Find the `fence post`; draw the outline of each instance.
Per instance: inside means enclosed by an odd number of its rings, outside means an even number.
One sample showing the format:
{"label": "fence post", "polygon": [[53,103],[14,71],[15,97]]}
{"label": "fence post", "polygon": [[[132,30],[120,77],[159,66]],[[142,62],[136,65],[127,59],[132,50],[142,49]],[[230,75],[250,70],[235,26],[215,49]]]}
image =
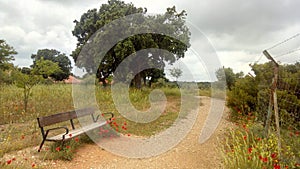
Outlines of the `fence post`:
{"label": "fence post", "polygon": [[[263,52],[263,53],[266,57],[274,63],[274,75],[272,87],[271,92],[272,92],[270,98],[274,97],[273,98],[273,102],[275,117],[276,129],[276,133],[278,141],[278,151],[279,159],[281,156],[281,140],[280,133],[279,116],[278,108],[277,95],[277,85],[278,79],[279,65],[273,58],[265,49]],[[271,119],[271,111],[272,113],[271,107],[271,103],[270,101],[269,105],[267,121],[265,130],[266,130],[268,137],[268,133]],[[270,112],[270,116],[269,114]]]}

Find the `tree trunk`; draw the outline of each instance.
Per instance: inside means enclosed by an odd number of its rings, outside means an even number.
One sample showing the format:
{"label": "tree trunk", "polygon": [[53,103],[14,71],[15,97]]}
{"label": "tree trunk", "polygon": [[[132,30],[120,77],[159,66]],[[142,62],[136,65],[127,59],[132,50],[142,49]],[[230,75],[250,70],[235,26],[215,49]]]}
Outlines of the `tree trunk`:
{"label": "tree trunk", "polygon": [[141,73],[138,73],[134,78],[134,82],[135,88],[140,89],[141,89],[141,85],[142,83],[141,82],[142,78],[141,77]]}

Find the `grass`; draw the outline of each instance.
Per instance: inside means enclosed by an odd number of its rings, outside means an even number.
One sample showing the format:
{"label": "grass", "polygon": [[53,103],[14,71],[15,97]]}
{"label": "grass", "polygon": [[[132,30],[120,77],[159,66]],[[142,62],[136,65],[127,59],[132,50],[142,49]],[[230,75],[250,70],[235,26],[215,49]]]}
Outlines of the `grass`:
{"label": "grass", "polygon": [[224,167],[231,169],[238,168],[242,169],[255,168],[263,168],[267,169],[272,168],[276,169],[283,168],[300,168],[300,140],[299,131],[295,130],[281,130],[281,138],[282,148],[280,152],[277,145],[278,139],[274,131],[269,134],[269,137],[264,137],[264,129],[262,125],[254,122],[255,117],[251,116],[242,118],[237,122],[237,126],[227,132],[227,134],[221,142],[221,151],[223,155],[224,163]]}
{"label": "grass", "polygon": [[[36,119],[37,117],[49,115],[74,109],[72,94],[72,85],[56,84],[54,85],[40,85],[33,87],[32,94],[29,100],[28,109],[26,113],[23,111],[24,107],[22,97],[22,91],[21,89],[11,85],[5,86],[0,86],[0,131],[0,158],[5,154],[18,150],[39,145],[42,139]],[[127,119],[118,113],[111,96],[110,88],[106,88],[96,87],[96,100],[102,112],[114,112],[115,116],[113,127],[123,134],[147,137],[160,132],[172,125],[174,121],[178,118],[178,114],[180,110],[181,100],[180,90],[177,88],[162,88],[161,90],[165,93],[167,101],[166,109],[159,118],[149,123],[143,124],[134,122]],[[68,160],[72,159],[74,153],[73,148],[76,149],[77,145],[77,142],[71,141],[67,145],[73,149],[61,147],[59,152],[55,149],[59,146],[56,144],[46,142],[45,147],[48,147],[49,151],[41,153],[44,159],[63,159]],[[149,95],[152,90],[146,88],[142,90],[129,89],[130,99],[135,108],[141,111],[144,111],[150,108]],[[8,166],[6,161],[2,161],[0,164],[0,168],[4,168]],[[91,142],[88,138],[86,139],[81,139],[81,143]],[[26,164],[25,168],[29,166],[33,166]],[[24,168],[19,166],[18,166],[15,168]]]}

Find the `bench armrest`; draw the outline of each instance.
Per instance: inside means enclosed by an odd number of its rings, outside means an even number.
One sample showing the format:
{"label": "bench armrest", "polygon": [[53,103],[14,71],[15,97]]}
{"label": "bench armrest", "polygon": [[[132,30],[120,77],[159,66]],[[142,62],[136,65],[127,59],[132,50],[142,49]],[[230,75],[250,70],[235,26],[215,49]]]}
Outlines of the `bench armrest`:
{"label": "bench armrest", "polygon": [[64,134],[62,139],[64,140],[65,138],[65,134],[66,136],[69,132],[69,129],[67,127],[63,126],[61,127],[52,128],[47,130],[46,131],[45,138],[46,138],[50,131],[54,130],[65,129],[66,133]]}
{"label": "bench armrest", "polygon": [[102,113],[103,117],[104,116],[107,114],[108,114],[112,117],[109,117],[109,121],[110,120],[114,117],[114,114],[111,112],[107,112],[109,113]]}

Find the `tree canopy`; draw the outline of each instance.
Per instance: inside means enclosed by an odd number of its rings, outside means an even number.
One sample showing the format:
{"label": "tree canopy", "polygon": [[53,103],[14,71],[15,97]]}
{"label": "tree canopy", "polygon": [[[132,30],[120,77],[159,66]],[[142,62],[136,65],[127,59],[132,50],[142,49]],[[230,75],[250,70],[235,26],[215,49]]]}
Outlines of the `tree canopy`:
{"label": "tree canopy", "polygon": [[[76,49],[71,53],[77,67],[85,68],[88,72],[96,73],[99,80],[105,83],[105,79],[112,75],[122,61],[130,55],[134,54],[139,51],[150,48],[162,49],[171,52],[162,54],[147,52],[141,55],[143,56],[131,69],[141,66],[143,64],[150,64],[155,65],[161,69],[165,68],[165,62],[172,64],[178,59],[184,57],[185,52],[189,46],[190,33],[185,23],[186,12],[184,11],[178,13],[175,7],[170,8],[163,14],[152,16],[146,15],[147,9],[145,8],[137,8],[131,3],[127,3],[117,0],[109,0],[107,4],[102,5],[99,10],[95,9],[88,10],[87,12],[82,15],[79,21],[75,20],[75,26],[72,32],[78,41]],[[92,69],[94,60],[85,59],[77,60],[84,45],[88,44],[91,37],[94,34],[101,28],[111,23],[115,20],[137,13],[139,17],[134,18],[131,20],[139,20],[136,22],[123,22],[116,27],[110,27],[95,37],[101,40],[108,40],[113,39],[115,34],[127,34],[142,29],[163,29],[169,32],[172,37],[166,35],[154,33],[135,34],[116,43],[105,55],[96,70]],[[135,75],[133,82],[135,86],[139,88],[141,84],[141,80],[145,78],[146,75],[157,74],[150,72],[155,70],[153,69],[147,69],[149,70],[144,70]],[[141,25],[145,25],[142,28]]]}
{"label": "tree canopy", "polygon": [[32,54],[31,58],[33,59],[33,65],[30,67],[34,68],[36,67],[39,60],[43,60],[48,61],[47,64],[52,64],[48,62],[50,61],[54,63],[57,63],[58,66],[61,71],[55,71],[49,75],[51,77],[58,81],[61,81],[68,78],[71,73],[71,69],[72,69],[70,60],[65,54],[58,51],[54,49],[39,49],[36,54]]}
{"label": "tree canopy", "polygon": [[223,81],[225,82],[226,80],[226,84],[229,90],[231,90],[237,80],[237,79],[242,78],[244,74],[242,73],[244,72],[234,73],[232,69],[233,68],[221,68],[216,71],[216,76],[219,81]]}
{"label": "tree canopy", "polygon": [[[231,117],[238,117],[237,114],[240,113],[244,114],[244,115],[256,113],[257,120],[264,123],[266,119],[269,104],[272,86],[273,85],[272,80],[274,77],[274,66],[272,62],[261,64],[257,64],[250,65],[254,74],[253,76],[247,75],[243,78],[237,79],[234,85],[227,95],[227,105],[231,110]],[[279,113],[281,120],[281,127],[288,127],[286,122],[288,121],[296,125],[293,127],[299,127],[300,113],[300,89],[299,85],[300,73],[300,63],[298,62],[294,64],[279,65],[279,69],[276,94],[277,92],[278,106]]]}
{"label": "tree canopy", "polygon": [[181,75],[182,75],[183,71],[179,68],[173,67],[175,68],[170,69],[170,75],[175,78],[175,80],[176,82]]}
{"label": "tree canopy", "polygon": [[17,54],[17,53],[14,48],[5,42],[5,40],[0,39],[0,69],[4,70],[8,68],[9,67],[8,64],[12,61],[14,60],[14,56],[12,56]]}

